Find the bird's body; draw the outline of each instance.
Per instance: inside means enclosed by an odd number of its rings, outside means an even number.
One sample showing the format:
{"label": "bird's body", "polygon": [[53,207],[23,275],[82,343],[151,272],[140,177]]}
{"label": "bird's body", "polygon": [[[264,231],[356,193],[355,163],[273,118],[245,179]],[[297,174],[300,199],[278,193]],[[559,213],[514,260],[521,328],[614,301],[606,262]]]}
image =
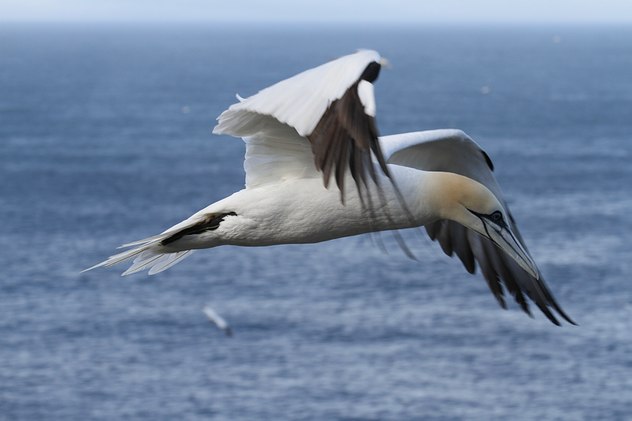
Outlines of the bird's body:
{"label": "bird's body", "polygon": [[428,178],[428,172],[392,165],[391,171],[397,179],[400,190],[407,198],[407,204],[414,219],[400,206],[395,191],[384,176],[380,176],[385,205],[373,209],[371,213],[361,205],[358,193],[349,181],[345,204],[341,203],[339,193],[336,189],[324,187],[320,178],[306,178],[286,180],[279,183],[241,190],[209,206],[182,223],[186,225],[206,215],[236,213],[235,215],[227,215],[217,229],[184,237],[168,245],[167,251],[176,251],[214,247],[219,245],[262,246],[284,244],[313,243],[370,232],[408,228],[422,225],[433,220],[428,201],[423,199],[426,193],[424,180]]}
{"label": "bird's body", "polygon": [[246,144],[244,167],[246,174],[245,188],[209,206],[156,236],[124,245],[128,249],[91,268],[110,266],[134,257],[134,262],[124,275],[146,270],[153,274],[169,268],[194,250],[224,245],[259,246],[318,242],[365,233],[424,226],[432,239],[438,241],[448,255],[456,254],[471,274],[478,264],[498,302],[504,307],[503,285],[525,311],[529,312],[526,297],[530,298],[553,323],[558,323],[552,310],[572,323],[558,305],[542,280],[540,272],[527,250],[494,176],[491,158],[471,139],[460,130],[435,130],[378,137],[375,119],[376,109],[372,83],[377,79],[383,59],[376,52],[363,50],[317,67],[278,83],[234,104],[220,116],[214,132],[243,138]]}

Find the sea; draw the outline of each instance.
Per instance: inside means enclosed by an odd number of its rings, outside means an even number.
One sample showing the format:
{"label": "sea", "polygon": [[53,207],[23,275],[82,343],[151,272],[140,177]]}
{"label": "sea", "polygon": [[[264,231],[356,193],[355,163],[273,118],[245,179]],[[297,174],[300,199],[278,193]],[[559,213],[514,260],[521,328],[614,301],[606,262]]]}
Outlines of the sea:
{"label": "sea", "polygon": [[[632,27],[617,26],[297,25],[193,24],[1,24],[0,35],[0,420],[632,420]],[[530,319],[513,303],[506,312],[497,305],[480,274],[469,275],[457,259],[448,257],[418,229],[402,233],[418,261],[407,259],[389,233],[348,238],[317,244],[253,248],[223,247],[200,251],[163,274],[119,277],[125,266],[80,272],[112,254],[118,245],[153,235],[244,186],[242,140],[210,134],[217,116],[240,96],[249,96],[270,84],[360,48],[376,49],[392,63],[376,81],[377,121],[382,134],[442,128],[462,128],[486,150],[495,163],[495,172],[532,254],[559,303],[579,325],[554,326],[536,310]],[[235,334],[229,338],[213,326],[201,310],[208,304],[227,320]]]}

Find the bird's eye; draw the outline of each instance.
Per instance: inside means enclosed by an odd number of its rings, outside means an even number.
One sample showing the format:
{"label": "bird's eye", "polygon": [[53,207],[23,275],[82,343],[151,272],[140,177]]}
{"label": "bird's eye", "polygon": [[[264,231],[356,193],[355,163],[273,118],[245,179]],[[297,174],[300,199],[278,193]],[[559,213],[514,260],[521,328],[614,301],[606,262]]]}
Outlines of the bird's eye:
{"label": "bird's eye", "polygon": [[497,224],[501,223],[504,220],[500,211],[494,211],[490,216],[491,221]]}

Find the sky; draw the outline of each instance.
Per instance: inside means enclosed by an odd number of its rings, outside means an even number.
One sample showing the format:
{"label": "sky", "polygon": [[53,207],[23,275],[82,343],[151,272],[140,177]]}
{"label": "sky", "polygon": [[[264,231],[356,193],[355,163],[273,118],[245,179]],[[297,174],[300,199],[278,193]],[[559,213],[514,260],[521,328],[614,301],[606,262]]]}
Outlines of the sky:
{"label": "sky", "polygon": [[361,0],[226,0],[222,1],[212,0],[0,0],[0,21],[86,22],[101,21],[130,22],[188,22],[192,21],[215,22],[296,22],[314,22],[395,23],[399,22],[446,23],[632,23],[632,0]]}

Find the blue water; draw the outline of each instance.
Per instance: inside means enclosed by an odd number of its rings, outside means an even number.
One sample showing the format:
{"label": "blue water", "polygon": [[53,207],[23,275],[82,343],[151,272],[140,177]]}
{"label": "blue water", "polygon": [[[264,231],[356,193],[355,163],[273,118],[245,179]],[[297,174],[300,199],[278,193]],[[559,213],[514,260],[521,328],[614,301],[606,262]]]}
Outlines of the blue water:
{"label": "blue water", "polygon": [[[4,26],[0,27],[0,352],[0,418],[9,420],[160,419],[265,420],[629,419],[632,415],[632,198],[629,187],[632,182],[632,29],[599,27],[484,28],[403,28],[139,26]],[[152,235],[243,186],[242,141],[210,135],[215,116],[234,101],[234,94],[249,95],[275,81],[361,47],[377,49],[394,64],[376,83],[381,133],[452,127],[464,129],[488,151],[527,243],[561,305],[581,326],[554,327],[539,313],[531,320],[514,307],[501,311],[479,275],[474,277],[417,232],[404,233],[421,262],[407,260],[387,234],[382,237],[392,252],[387,256],[365,236],[320,244],[250,249],[227,247],[202,251],[159,276],[118,277],[124,267],[78,274],[80,270],[106,258],[118,244]],[[236,336],[228,339],[210,325],[201,310],[208,303],[231,322]]]}

